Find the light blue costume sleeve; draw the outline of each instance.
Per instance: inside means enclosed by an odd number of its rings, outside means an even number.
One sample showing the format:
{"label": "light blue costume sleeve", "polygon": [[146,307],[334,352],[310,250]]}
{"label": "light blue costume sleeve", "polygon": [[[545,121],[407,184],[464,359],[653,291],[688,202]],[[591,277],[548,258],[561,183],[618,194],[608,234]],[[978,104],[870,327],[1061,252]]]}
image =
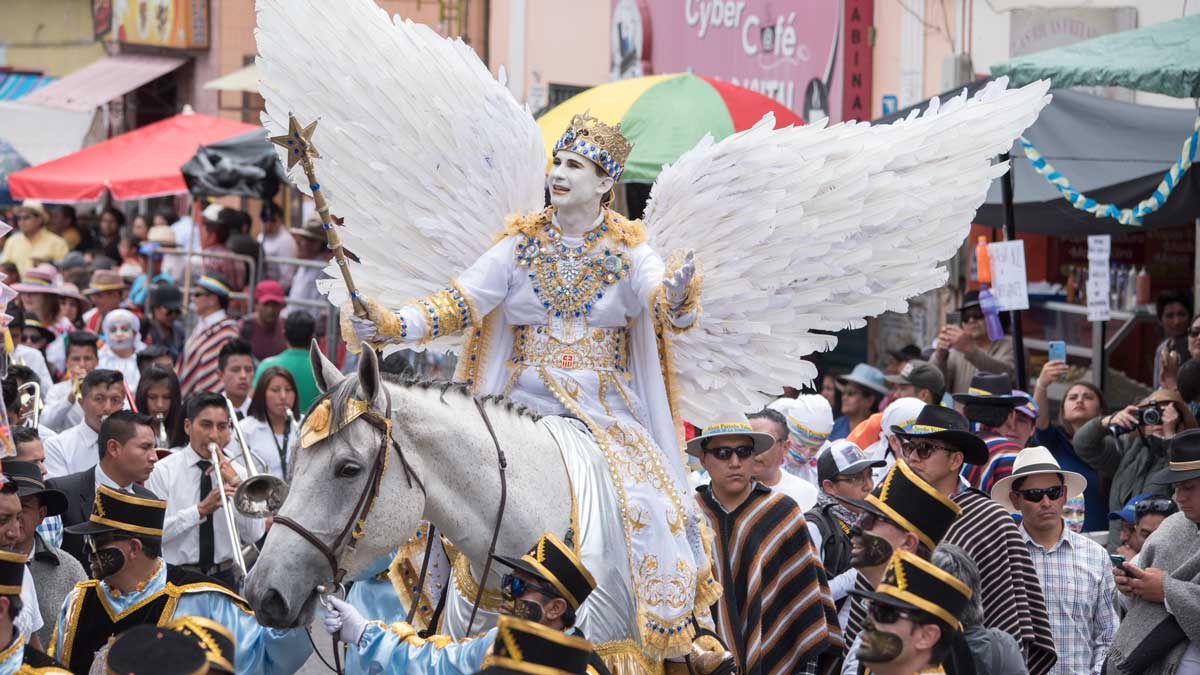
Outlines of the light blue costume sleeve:
{"label": "light blue costume sleeve", "polygon": [[386,673],[403,673],[407,675],[470,675],[478,671],[485,655],[495,638],[497,632],[494,628],[479,637],[458,642],[452,642],[440,648],[435,643],[435,639],[425,640],[415,637],[409,638],[376,622],[370,622],[365,630],[356,649],[347,650],[346,672],[373,675],[382,675]]}
{"label": "light blue costume sleeve", "polygon": [[225,595],[214,592],[187,593],[180,597],[174,617],[193,615],[206,617],[228,628],[236,640],[235,663],[238,675],[290,675],[300,669],[312,652],[312,645],[302,627],[285,630],[266,628],[257,623],[254,617],[237,606]]}
{"label": "light blue costume sleeve", "polygon": [[354,607],[364,617],[377,620],[387,624],[406,620],[408,608],[403,605],[390,579],[385,578],[381,580],[376,578],[388,569],[397,552],[394,551],[377,559],[361,574],[355,578],[345,600]]}

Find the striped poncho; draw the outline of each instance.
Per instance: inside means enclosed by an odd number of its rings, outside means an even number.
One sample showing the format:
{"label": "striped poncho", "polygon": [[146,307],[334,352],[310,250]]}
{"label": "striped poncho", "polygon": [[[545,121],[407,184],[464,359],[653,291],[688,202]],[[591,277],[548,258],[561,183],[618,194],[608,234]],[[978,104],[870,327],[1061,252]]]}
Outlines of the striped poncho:
{"label": "striped poncho", "polygon": [[981,577],[981,596],[985,626],[1002,630],[1012,635],[1021,646],[1030,675],[1042,675],[1050,670],[1057,660],[1044,596],[1030,556],[1012,517],[1002,506],[978,490],[968,488],[951,497],[962,509],[962,513],[941,541],[961,547],[978,566]]}
{"label": "striped poncho", "polygon": [[227,342],[239,337],[237,322],[227,317],[223,310],[204,318],[195,328],[185,343],[178,370],[182,397],[186,397],[197,392],[213,391],[219,393],[223,391],[218,365],[220,348]]}
{"label": "striped poncho", "polygon": [[740,673],[747,675],[781,675],[795,673],[825,654],[836,657],[844,647],[835,608],[820,559],[812,545],[802,511],[791,498],[757,484],[744,502],[729,513],[716,501],[707,485],[698,488],[697,502],[715,532],[714,574],[725,590],[721,599],[712,607],[718,634],[737,658]]}

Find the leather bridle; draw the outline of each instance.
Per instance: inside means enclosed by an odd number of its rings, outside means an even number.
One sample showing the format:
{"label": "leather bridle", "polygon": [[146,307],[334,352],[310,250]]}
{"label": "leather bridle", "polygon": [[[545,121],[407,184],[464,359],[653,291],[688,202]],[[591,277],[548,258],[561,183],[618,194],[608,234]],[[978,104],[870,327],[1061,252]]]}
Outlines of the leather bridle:
{"label": "leather bridle", "polygon": [[[290,529],[312,545],[325,557],[333,574],[333,586],[340,584],[346,573],[339,560],[338,553],[343,545],[355,541],[364,535],[366,521],[377,497],[387,465],[388,447],[390,442],[403,468],[410,489],[414,480],[424,493],[426,488],[408,463],[401,445],[391,435],[390,413],[382,415],[369,408],[362,417],[381,433],[381,442],[365,486],[357,501],[348,521],[331,544],[327,544],[306,527],[286,516],[275,516],[274,523]],[[485,564],[467,628],[469,634],[480,604],[499,534],[507,500],[506,459],[485,407],[478,397],[473,397],[473,401],[493,441],[497,454],[501,490],[498,511]],[[434,534],[431,525],[424,559],[417,586],[418,592],[409,611],[408,620],[412,620],[428,568]]]}

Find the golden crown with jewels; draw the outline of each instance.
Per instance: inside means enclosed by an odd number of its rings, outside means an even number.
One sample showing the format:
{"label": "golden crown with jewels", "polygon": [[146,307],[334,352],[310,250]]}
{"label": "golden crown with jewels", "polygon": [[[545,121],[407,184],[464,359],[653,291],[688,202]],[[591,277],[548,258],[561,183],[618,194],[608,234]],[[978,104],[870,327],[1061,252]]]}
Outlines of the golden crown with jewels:
{"label": "golden crown with jewels", "polygon": [[615,180],[619,180],[624,170],[625,163],[633,147],[620,131],[620,124],[612,125],[607,124],[585,112],[574,115],[567,129],[555,144],[554,151],[565,150],[580,154],[592,160]]}

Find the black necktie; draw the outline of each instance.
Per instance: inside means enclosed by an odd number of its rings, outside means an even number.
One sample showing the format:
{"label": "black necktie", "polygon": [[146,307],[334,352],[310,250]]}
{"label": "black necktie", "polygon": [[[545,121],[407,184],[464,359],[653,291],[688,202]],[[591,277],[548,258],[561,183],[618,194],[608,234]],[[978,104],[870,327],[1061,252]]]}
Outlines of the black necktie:
{"label": "black necktie", "polygon": [[[214,527],[214,514],[210,514],[200,525],[199,558],[199,564],[203,572],[207,573],[214,563],[215,548]],[[212,479],[207,470],[211,466],[211,462],[207,460],[201,460],[196,464],[202,471],[200,482],[200,501],[204,500],[212,491]]]}

